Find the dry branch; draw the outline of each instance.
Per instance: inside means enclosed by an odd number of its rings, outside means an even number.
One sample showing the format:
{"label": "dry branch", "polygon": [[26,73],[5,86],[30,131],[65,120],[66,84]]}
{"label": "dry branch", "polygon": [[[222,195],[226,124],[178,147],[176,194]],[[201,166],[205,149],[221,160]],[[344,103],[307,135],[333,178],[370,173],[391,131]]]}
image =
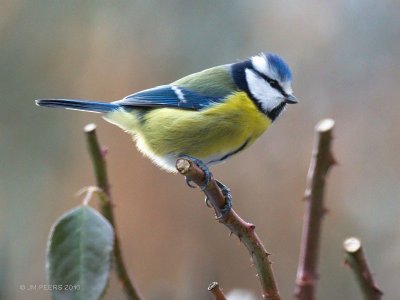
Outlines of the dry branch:
{"label": "dry branch", "polygon": [[304,198],[306,208],[304,218],[299,262],[296,280],[295,296],[301,300],[311,300],[315,299],[316,280],[318,279],[317,269],[317,265],[319,254],[320,236],[322,219],[326,210],[323,201],[325,186],[325,180],[331,166],[335,164],[335,160],[332,154],[331,149],[332,133],[334,126],[334,121],[331,119],[324,119],[318,123],[315,129],[316,137],[307,177],[307,185]]}
{"label": "dry branch", "polygon": [[369,300],[381,300],[383,293],[377,286],[375,282],[371,272],[368,266],[367,260],[361,244],[361,242],[358,238],[351,237],[344,241],[343,245],[345,252],[345,264],[351,268],[355,275],[359,286],[362,292],[364,299]]}
{"label": "dry branch", "polygon": [[[262,288],[262,295],[264,299],[275,300],[281,299],[280,298],[279,294],[273,273],[271,263],[268,257],[270,255],[266,250],[256,233],[254,224],[246,223],[232,208],[229,213],[221,217],[221,211],[225,206],[225,198],[213,178],[204,190],[204,192],[218,217],[219,222],[224,224],[231,232],[237,236],[247,249],[251,257],[253,263],[257,271],[257,275],[260,281]],[[204,172],[189,159],[178,159],[176,165],[178,171],[199,186],[204,185]]]}
{"label": "dry branch", "polygon": [[131,300],[139,300],[143,299],[135,287],[130,279],[124,263],[120,247],[119,238],[116,229],[113,206],[108,179],[105,160],[104,158],[105,152],[100,148],[96,134],[96,124],[87,124],[84,129],[87,139],[88,150],[92,160],[94,168],[94,172],[96,177],[97,186],[101,189],[102,192],[98,193],[100,200],[100,210],[103,215],[111,224],[114,230],[114,251],[115,267],[118,278],[122,285],[127,298]]}

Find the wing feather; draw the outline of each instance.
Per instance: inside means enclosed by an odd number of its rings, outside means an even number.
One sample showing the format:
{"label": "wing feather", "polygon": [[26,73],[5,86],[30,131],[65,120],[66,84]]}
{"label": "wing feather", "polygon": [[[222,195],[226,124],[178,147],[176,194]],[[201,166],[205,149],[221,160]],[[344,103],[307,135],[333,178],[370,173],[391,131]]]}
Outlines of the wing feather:
{"label": "wing feather", "polygon": [[235,86],[227,69],[229,66],[219,66],[196,73],[185,77],[169,85],[165,85],[159,86],[132,94],[120,100],[113,103],[128,107],[166,107],[195,110],[200,110],[213,104],[222,102],[227,96],[235,90]]}
{"label": "wing feather", "polygon": [[124,106],[141,107],[167,107],[196,110],[199,110],[216,102],[221,102],[222,98],[220,97],[211,97],[199,94],[188,89],[172,85],[163,85],[165,86],[160,86],[146,90],[127,96],[121,100],[113,103]]}

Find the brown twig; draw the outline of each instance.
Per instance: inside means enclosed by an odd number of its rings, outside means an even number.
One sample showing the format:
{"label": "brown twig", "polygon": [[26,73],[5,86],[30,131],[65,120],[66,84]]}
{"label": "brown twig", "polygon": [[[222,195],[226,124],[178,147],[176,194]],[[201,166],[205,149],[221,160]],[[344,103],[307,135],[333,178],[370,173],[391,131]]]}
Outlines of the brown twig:
{"label": "brown twig", "polygon": [[317,269],[317,265],[319,254],[320,237],[322,218],[326,210],[323,201],[325,186],[325,180],[331,166],[335,164],[335,160],[332,154],[331,149],[332,133],[334,126],[334,121],[331,119],[324,119],[318,123],[315,129],[316,137],[307,177],[307,185],[304,198],[306,207],[304,216],[302,236],[299,262],[296,279],[295,297],[301,300],[311,300],[315,299],[316,280],[318,279]]}
{"label": "brown twig", "polygon": [[208,287],[208,291],[210,291],[213,295],[215,300],[226,300],[226,298],[220,287],[218,282],[212,282]]}
{"label": "brown twig", "polygon": [[369,300],[381,300],[383,293],[377,286],[375,282],[371,272],[368,266],[367,260],[361,244],[361,242],[358,238],[351,237],[344,241],[343,245],[345,252],[345,264],[349,266],[353,271],[356,277],[356,279],[363,295],[364,299]]}
{"label": "brown twig", "polygon": [[103,192],[98,193],[100,200],[100,210],[103,215],[110,223],[113,227],[114,231],[114,256],[116,273],[122,285],[127,298],[131,300],[139,300],[143,299],[131,281],[124,263],[120,247],[119,238],[117,233],[113,209],[113,205],[110,191],[110,187],[107,175],[106,165],[104,157],[106,153],[100,148],[96,134],[96,124],[89,124],[85,126],[84,131],[86,135],[88,148],[93,164],[97,185]]}
{"label": "brown twig", "polygon": [[[266,250],[256,233],[254,224],[246,223],[232,208],[229,213],[222,217],[218,218],[219,222],[223,223],[231,232],[237,236],[247,249],[251,257],[253,263],[257,271],[257,275],[260,281],[262,288],[262,295],[264,299],[275,300],[281,299],[275,281],[272,269],[271,263],[268,257],[270,255]],[[199,186],[204,185],[204,172],[191,161],[192,160],[182,158],[177,160],[176,166],[179,173],[185,176]],[[216,216],[221,216],[221,211],[225,206],[225,198],[213,178],[204,190],[204,192],[215,211]]]}

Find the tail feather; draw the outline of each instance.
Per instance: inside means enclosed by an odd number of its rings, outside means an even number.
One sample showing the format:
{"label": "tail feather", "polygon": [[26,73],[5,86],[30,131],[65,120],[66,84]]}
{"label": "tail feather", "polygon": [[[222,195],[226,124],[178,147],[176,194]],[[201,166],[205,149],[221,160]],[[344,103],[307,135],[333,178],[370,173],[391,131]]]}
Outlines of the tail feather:
{"label": "tail feather", "polygon": [[58,108],[62,108],[76,110],[93,112],[100,113],[106,113],[118,109],[120,106],[117,104],[101,102],[93,102],[84,100],[62,99],[40,99],[35,101],[36,105],[45,107]]}

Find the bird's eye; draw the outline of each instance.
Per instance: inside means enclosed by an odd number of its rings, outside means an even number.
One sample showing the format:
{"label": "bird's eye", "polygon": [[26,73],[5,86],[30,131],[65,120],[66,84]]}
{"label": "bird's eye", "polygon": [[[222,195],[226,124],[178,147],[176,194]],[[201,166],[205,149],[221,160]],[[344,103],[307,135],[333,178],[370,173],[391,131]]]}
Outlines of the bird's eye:
{"label": "bird's eye", "polygon": [[278,81],[274,80],[275,79],[272,79],[268,80],[268,81],[271,87],[275,88],[279,88],[279,84]]}

